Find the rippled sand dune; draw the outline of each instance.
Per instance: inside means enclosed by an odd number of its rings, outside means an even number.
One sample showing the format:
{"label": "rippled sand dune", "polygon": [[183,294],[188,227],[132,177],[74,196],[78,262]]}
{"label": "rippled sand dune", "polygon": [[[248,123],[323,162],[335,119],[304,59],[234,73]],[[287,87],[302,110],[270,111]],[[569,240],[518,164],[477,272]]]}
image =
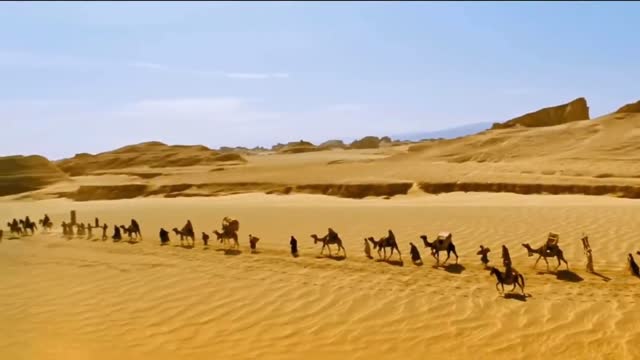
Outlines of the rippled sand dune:
{"label": "rippled sand dune", "polygon": [[[0,220],[29,215],[34,221],[46,212],[57,225],[53,233],[10,239],[6,231],[0,246],[0,358],[7,359],[419,359],[431,358],[510,359],[517,358],[640,359],[640,279],[631,277],[626,267],[626,254],[640,250],[640,203],[634,200],[603,197],[451,193],[437,196],[414,194],[389,199],[345,199],[315,195],[274,195],[250,194],[213,198],[139,199],[74,203],[68,200],[4,201],[0,204]],[[73,208],[82,222],[92,222],[95,215],[110,225],[128,223],[132,215],[140,222],[145,240],[139,243],[62,238],[59,225]],[[526,298],[503,298],[495,291],[495,280],[484,270],[475,254],[480,244],[491,247],[491,264],[500,264],[500,245],[508,245],[515,267],[526,276]],[[549,231],[557,231],[572,273],[545,273],[544,261],[533,270],[534,259],[519,244],[542,245]],[[422,248],[418,235],[425,233],[432,237],[440,230],[452,231],[462,266],[433,269],[434,260]],[[363,237],[384,235],[393,228],[403,254],[404,266],[366,259],[363,252]],[[223,215],[240,219],[241,255],[227,255],[214,240],[206,250],[199,235],[219,227]],[[321,245],[314,245],[310,233],[324,234],[331,225],[345,241],[347,260],[318,257]],[[199,238],[194,249],[180,247],[172,233],[172,245],[159,247],[158,229],[181,227],[188,218],[192,221]],[[589,234],[598,276],[586,272],[580,237],[583,232]],[[426,265],[419,267],[410,263],[409,241],[419,245]],[[289,255],[289,237],[293,234],[298,238],[301,257],[294,258]],[[259,236],[258,254],[249,253],[248,234]]]}

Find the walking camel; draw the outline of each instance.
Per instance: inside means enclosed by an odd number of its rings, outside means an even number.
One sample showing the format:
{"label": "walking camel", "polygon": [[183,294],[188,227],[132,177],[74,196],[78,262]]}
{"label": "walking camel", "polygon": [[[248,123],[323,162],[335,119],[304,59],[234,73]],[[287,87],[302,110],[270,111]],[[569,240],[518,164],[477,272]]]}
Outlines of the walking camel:
{"label": "walking camel", "polygon": [[[376,241],[373,237],[369,237],[367,240],[373,244],[374,249],[378,249],[377,250],[379,257],[381,257],[381,250],[383,251],[384,255],[383,261],[390,259],[395,249],[398,254],[401,262],[402,260],[401,253],[399,248],[394,234],[392,230],[388,230],[388,235]],[[391,248],[390,254],[388,259],[386,253],[386,248]]]}
{"label": "walking camel", "polygon": [[191,242],[192,246],[195,245],[195,233],[193,227],[193,226],[190,220],[187,220],[187,222],[179,231],[176,227],[172,229],[176,235],[176,236],[180,236],[181,245],[186,237],[188,242],[189,239],[191,239]]}
{"label": "walking camel", "polygon": [[541,258],[543,258],[547,266],[547,270],[549,270],[549,264],[547,260],[547,257],[551,258],[556,257],[558,261],[558,266],[557,264],[556,271],[560,266],[563,261],[566,265],[568,271],[569,268],[568,263],[563,255],[563,251],[559,248],[558,244],[559,238],[558,234],[554,233],[550,233],[547,242],[542,246],[538,248],[534,249],[527,243],[521,245],[528,251],[529,258],[535,254],[539,255],[534,265],[534,269]]}
{"label": "walking camel", "polygon": [[329,256],[332,256],[331,252],[330,245],[334,244],[338,246],[338,254],[342,250],[345,257],[346,257],[346,251],[343,245],[343,241],[339,236],[332,228],[328,228],[328,233],[320,239],[316,234],[312,234],[311,237],[314,241],[314,245],[321,241],[323,245],[320,254],[322,255],[326,246],[329,252]]}
{"label": "walking camel", "polygon": [[226,246],[227,244],[226,240],[233,240],[234,244],[233,245],[234,248],[238,249],[239,245],[237,232],[239,229],[239,224],[238,220],[232,219],[228,217],[224,217],[222,225],[222,232],[215,230],[211,231],[216,235],[218,241],[222,243]]}
{"label": "walking camel", "polygon": [[447,252],[447,257],[443,263],[443,266],[449,260],[451,252],[455,255],[456,259],[456,265],[458,262],[458,255],[456,251],[456,248],[452,241],[452,234],[449,232],[439,232],[437,239],[433,242],[429,242],[427,235],[421,235],[420,237],[424,244],[425,248],[429,248],[431,251],[431,255],[437,260],[436,266],[439,266],[439,254],[442,250]]}

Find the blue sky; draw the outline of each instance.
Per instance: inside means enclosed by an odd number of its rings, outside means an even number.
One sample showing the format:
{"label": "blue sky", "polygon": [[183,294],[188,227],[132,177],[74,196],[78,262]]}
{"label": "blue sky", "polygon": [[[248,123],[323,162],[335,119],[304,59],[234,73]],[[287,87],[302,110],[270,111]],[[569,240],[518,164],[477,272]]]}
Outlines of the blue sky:
{"label": "blue sky", "polygon": [[98,152],[141,141],[158,140],[173,144],[203,144],[211,147],[267,145],[301,139],[313,141],[438,130],[470,123],[502,121],[542,107],[559,104],[584,95],[590,103],[592,117],[609,113],[622,105],[640,99],[640,46],[636,46],[640,25],[640,2],[546,2],[480,3],[432,2],[310,3],[105,2],[35,3],[0,3],[0,120],[3,130],[0,154],[41,154],[56,160],[80,152]]}

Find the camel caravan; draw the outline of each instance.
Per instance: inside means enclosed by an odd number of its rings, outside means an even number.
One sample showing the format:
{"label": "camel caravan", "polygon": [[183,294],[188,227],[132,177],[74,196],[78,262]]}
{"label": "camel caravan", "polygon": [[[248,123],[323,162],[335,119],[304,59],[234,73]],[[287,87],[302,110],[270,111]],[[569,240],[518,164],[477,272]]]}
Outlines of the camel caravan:
{"label": "camel caravan", "polygon": [[[105,241],[110,238],[115,242],[123,241],[123,233],[130,243],[136,243],[143,240],[140,224],[132,218],[128,225],[112,225],[112,235],[108,235],[109,225],[95,218],[93,223],[77,222],[75,211],[71,211],[71,221],[61,221],[62,235],[68,239],[79,238],[96,241],[100,240]],[[489,274],[496,278],[496,290],[504,296],[504,286],[512,285],[511,293],[518,288],[525,297],[525,277],[513,266],[508,248],[502,245],[502,269],[490,265],[489,255],[491,250],[481,244],[475,255],[480,255],[480,261]],[[420,235],[424,248],[435,260],[435,267],[451,267],[447,263],[453,253],[457,267],[459,258],[451,232],[444,231],[437,234],[436,239],[431,242],[426,234]],[[534,270],[541,259],[545,261],[549,273],[549,259],[557,258],[557,265],[553,271],[557,271],[564,262],[568,272],[569,265],[559,244],[559,233],[549,232],[545,242],[534,248],[528,243],[520,244],[527,252],[528,257],[538,255],[533,265]],[[386,235],[377,239],[371,236],[364,238],[364,254],[369,259],[373,259],[372,248],[378,253],[378,261],[392,262],[393,255],[397,252],[398,263],[402,264],[402,254],[394,233],[390,228]],[[33,236],[40,226],[42,233],[50,233],[55,225],[47,214],[36,223],[27,216],[23,219],[13,219],[7,225],[11,239],[27,236]],[[323,257],[326,249],[329,257],[346,259],[347,255],[343,240],[333,228],[329,227],[326,234],[321,237],[316,234],[310,234],[313,244],[321,244],[319,255]],[[239,252],[240,247],[238,234],[240,227],[239,220],[224,216],[220,230],[215,229],[210,232],[225,249]],[[192,221],[188,220],[181,228],[175,227],[171,230],[180,242],[179,246],[193,248],[196,243],[196,234]],[[587,235],[583,234],[581,240],[586,260],[586,271],[597,275],[593,263],[593,252]],[[418,266],[424,264],[419,249],[414,243],[409,242],[411,261]],[[628,253],[627,262],[630,273],[640,278],[640,267],[635,261],[633,254]],[[159,236],[161,246],[171,244],[170,232],[160,227]],[[251,253],[258,253],[257,248],[259,237],[249,233],[249,245]],[[294,258],[299,256],[298,243],[295,237],[291,235],[290,240],[291,254]],[[201,232],[201,240],[206,248],[211,237],[207,232]],[[446,252],[447,256],[441,264],[440,252]],[[5,233],[0,229],[0,242]],[[331,246],[336,247],[336,251],[332,253]],[[98,235],[101,230],[101,236],[94,236],[94,230]],[[635,253],[640,257],[640,250]]]}

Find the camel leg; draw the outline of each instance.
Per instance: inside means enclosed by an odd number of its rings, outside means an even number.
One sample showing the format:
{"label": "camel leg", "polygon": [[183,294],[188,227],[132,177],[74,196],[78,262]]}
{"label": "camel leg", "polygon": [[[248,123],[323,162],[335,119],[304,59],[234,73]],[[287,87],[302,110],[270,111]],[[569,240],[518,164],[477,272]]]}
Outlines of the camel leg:
{"label": "camel leg", "polygon": [[533,268],[536,268],[537,264],[542,257],[542,255],[539,255],[539,256],[535,262]]}
{"label": "camel leg", "polygon": [[443,265],[446,264],[450,257],[450,250],[447,250],[447,256],[444,262],[443,261]]}
{"label": "camel leg", "polygon": [[396,247],[391,247],[391,251],[389,256],[389,260],[391,258],[394,252],[395,248]]}
{"label": "camel leg", "polygon": [[400,253],[399,246],[398,248],[396,244],[396,249],[398,253],[400,261],[402,261],[401,252]]}

